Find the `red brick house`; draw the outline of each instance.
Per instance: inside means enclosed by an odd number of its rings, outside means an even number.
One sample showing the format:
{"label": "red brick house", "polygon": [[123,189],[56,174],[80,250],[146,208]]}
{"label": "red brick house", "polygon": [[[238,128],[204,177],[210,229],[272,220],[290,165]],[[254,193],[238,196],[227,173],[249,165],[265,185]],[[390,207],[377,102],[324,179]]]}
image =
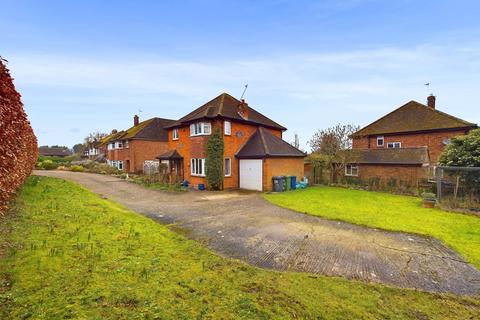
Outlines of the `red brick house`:
{"label": "red brick house", "polygon": [[357,179],[364,182],[374,180],[380,183],[398,183],[413,186],[417,184],[419,180],[427,178],[431,169],[436,165],[443,150],[452,137],[468,134],[469,131],[477,127],[477,125],[452,116],[436,109],[435,96],[431,95],[427,100],[427,105],[414,101],[409,102],[356,132],[352,136],[353,149],[350,153],[349,163],[345,167],[344,175],[352,179]]}
{"label": "red brick house", "polygon": [[139,117],[135,114],[133,127],[119,132],[113,131],[112,134],[103,139],[99,148],[105,152],[107,163],[112,166],[129,173],[139,173],[143,171],[145,165],[159,165],[155,157],[169,150],[168,135],[166,126],[171,125],[175,121],[169,119],[153,118],[139,123]]}
{"label": "red brick house", "polygon": [[158,153],[157,159],[170,162],[170,171],[181,180],[187,180],[191,185],[207,184],[205,174],[206,144],[212,132],[219,129],[224,141],[224,189],[240,188],[263,191],[272,189],[272,177],[276,175],[293,175],[299,179],[303,178],[303,160],[306,155],[282,139],[282,133],[287,129],[268,118],[249,106],[244,100],[239,101],[227,93],[223,93],[175,122],[167,126],[168,134],[168,152]]}
{"label": "red brick house", "polygon": [[87,143],[84,152],[83,156],[91,160],[95,160],[102,156],[102,155],[100,152],[100,147],[101,141],[94,140]]}

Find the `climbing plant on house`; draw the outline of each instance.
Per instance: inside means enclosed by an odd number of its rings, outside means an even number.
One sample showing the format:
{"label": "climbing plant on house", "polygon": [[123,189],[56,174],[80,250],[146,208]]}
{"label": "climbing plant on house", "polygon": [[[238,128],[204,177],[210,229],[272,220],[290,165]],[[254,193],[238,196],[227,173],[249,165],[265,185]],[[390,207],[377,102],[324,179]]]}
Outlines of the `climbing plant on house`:
{"label": "climbing plant on house", "polygon": [[224,143],[220,131],[218,129],[213,132],[208,141],[206,145],[206,157],[205,170],[207,183],[209,188],[213,190],[219,190],[223,189],[223,165]]}

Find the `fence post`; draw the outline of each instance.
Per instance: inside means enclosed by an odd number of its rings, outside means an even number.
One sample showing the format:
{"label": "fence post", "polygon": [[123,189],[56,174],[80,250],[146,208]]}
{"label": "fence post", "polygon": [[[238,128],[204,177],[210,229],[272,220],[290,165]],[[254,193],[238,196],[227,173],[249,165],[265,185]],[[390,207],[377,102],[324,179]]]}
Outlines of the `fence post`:
{"label": "fence post", "polygon": [[437,201],[440,202],[442,195],[442,183],[441,179],[443,171],[443,168],[437,167],[436,168],[435,173],[436,177],[437,195]]}

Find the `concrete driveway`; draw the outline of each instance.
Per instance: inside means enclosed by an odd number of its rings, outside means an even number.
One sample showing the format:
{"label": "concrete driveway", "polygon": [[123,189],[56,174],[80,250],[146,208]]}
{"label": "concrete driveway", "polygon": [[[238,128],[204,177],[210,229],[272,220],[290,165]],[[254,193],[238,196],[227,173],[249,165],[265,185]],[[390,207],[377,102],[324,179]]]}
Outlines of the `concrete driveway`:
{"label": "concrete driveway", "polygon": [[35,174],[72,180],[101,195],[122,204],[135,211],[167,225],[202,243],[219,254],[227,257],[240,259],[254,266],[284,271],[296,271],[336,276],[434,292],[449,292],[460,295],[480,293],[480,272],[456,253],[435,239],[397,232],[391,232],[323,219],[298,213],[272,205],[263,199],[259,194],[236,192],[201,192],[169,193],[147,189],[138,185],[109,176],[61,171],[36,171]]}

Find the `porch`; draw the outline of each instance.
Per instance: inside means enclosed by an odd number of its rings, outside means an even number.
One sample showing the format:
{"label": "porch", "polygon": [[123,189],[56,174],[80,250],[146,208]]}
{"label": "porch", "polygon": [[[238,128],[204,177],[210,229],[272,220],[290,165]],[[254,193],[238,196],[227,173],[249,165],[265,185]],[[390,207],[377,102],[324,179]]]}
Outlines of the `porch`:
{"label": "porch", "polygon": [[160,163],[167,162],[166,174],[168,175],[168,180],[170,184],[184,181],[184,161],[182,156],[175,150],[172,150],[156,157]]}

